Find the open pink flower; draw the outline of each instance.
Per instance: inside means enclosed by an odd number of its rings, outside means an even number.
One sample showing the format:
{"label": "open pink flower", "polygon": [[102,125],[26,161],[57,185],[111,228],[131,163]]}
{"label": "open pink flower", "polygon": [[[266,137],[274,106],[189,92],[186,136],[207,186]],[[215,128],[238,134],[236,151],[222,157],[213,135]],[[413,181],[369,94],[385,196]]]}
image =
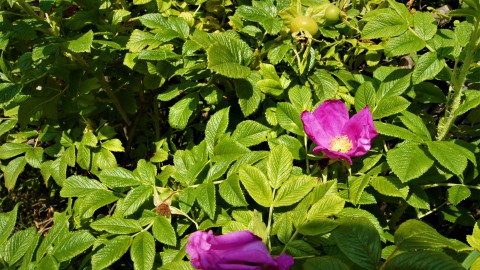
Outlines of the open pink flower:
{"label": "open pink flower", "polygon": [[312,113],[304,111],[301,116],[305,132],[313,141],[317,145],[313,151],[316,154],[322,150],[329,158],[337,159],[342,158],[352,164],[351,157],[355,157],[363,155],[369,151],[371,146],[371,140],[378,135],[373,123],[373,118],[368,106],[367,106],[351,118],[349,118],[348,110],[343,102],[338,100],[329,100],[324,102]]}
{"label": "open pink flower", "polygon": [[220,270],[224,269],[247,270],[261,270],[265,269],[272,270],[288,270],[294,263],[292,256],[284,254],[278,257],[273,258],[268,251],[266,246],[261,239],[249,231],[240,231],[218,236],[213,235],[213,231],[197,231],[190,235],[186,247],[186,251],[190,256],[191,263],[195,268],[205,270]]}

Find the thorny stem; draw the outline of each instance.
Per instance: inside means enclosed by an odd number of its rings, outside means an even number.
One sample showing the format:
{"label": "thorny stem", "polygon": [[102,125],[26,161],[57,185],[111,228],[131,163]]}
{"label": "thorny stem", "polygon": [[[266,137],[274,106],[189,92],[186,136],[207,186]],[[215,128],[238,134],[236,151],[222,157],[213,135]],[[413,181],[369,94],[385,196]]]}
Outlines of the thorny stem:
{"label": "thorny stem", "polygon": [[454,67],[451,78],[451,90],[453,90],[453,98],[448,100],[447,105],[444,118],[441,119],[442,122],[438,125],[437,134],[436,140],[440,141],[444,139],[447,135],[453,125],[454,121],[456,117],[456,111],[461,104],[461,100],[463,93],[463,87],[470,65],[474,58],[476,51],[478,48],[478,41],[480,37],[480,31],[479,26],[480,20],[475,19],[474,24],[474,28],[472,32],[469,44],[466,48],[465,58],[460,68],[458,64],[459,59],[456,59]]}

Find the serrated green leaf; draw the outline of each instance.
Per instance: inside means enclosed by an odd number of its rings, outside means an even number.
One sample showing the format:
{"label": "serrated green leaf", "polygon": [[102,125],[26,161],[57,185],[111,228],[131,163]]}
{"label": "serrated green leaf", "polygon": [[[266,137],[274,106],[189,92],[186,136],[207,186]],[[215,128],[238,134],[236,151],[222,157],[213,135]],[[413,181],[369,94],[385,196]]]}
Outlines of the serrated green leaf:
{"label": "serrated green leaf", "polygon": [[16,156],[24,153],[31,149],[33,147],[27,144],[19,143],[4,143],[0,148],[0,159],[9,159]]}
{"label": "serrated green leaf", "polygon": [[277,145],[271,150],[267,159],[267,174],[270,185],[272,188],[277,189],[282,185],[282,183],[288,179],[293,168],[293,157],[288,148],[283,145]]}
{"label": "serrated green leaf", "polygon": [[170,108],[168,118],[169,124],[173,127],[181,130],[185,129],[191,116],[196,109],[199,101],[198,93],[192,93],[183,97],[176,103]]}
{"label": "serrated green leaf", "polygon": [[238,124],[232,135],[232,139],[238,142],[247,147],[259,144],[266,141],[268,133],[270,130],[269,128],[255,121],[250,120],[246,120]]}
{"label": "serrated green leaf", "polygon": [[103,190],[97,190],[88,194],[87,196],[79,198],[76,202],[80,205],[79,208],[79,213],[83,218],[87,218],[91,217],[96,210],[106,205],[116,201],[120,198],[113,193],[114,192]]}
{"label": "serrated green leaf", "polygon": [[230,106],[219,111],[212,115],[207,123],[205,131],[205,141],[207,145],[207,149],[210,154],[213,154],[214,146],[216,141],[221,135],[225,133],[229,123],[229,114]]}
{"label": "serrated green leaf", "polygon": [[286,130],[293,133],[297,135],[303,136],[304,134],[303,125],[300,116],[301,112],[296,109],[291,103],[283,102],[278,102],[276,110],[276,117],[279,125]]}
{"label": "serrated green leaf", "polygon": [[336,216],[340,218],[363,218],[368,220],[376,229],[382,241],[384,241],[385,240],[383,227],[375,215],[366,210],[358,208],[345,207],[340,213],[339,212]]}
{"label": "serrated green leaf", "polygon": [[433,228],[422,221],[411,219],[401,224],[395,232],[394,237],[396,246],[401,250],[415,250],[430,249],[441,248],[445,247],[452,248],[452,244],[449,239],[439,233]]}
{"label": "serrated green leaf", "polygon": [[98,190],[107,190],[107,187],[102,183],[96,180],[91,179],[87,177],[78,175],[73,175],[66,179],[60,193],[61,197],[83,197],[89,194],[93,191]]}
{"label": "serrated green leaf", "polygon": [[242,111],[243,115],[246,117],[257,111],[259,109],[259,105],[261,101],[265,96],[257,86],[257,82],[261,79],[261,75],[257,72],[253,71],[246,79],[238,79],[234,81],[234,84],[237,97],[239,98],[238,102]]}
{"label": "serrated green leaf", "polygon": [[286,135],[281,135],[281,136],[274,139],[270,139],[268,142],[270,148],[272,148],[276,145],[282,145],[286,146],[291,153],[294,159],[298,160],[302,160],[305,158],[306,152],[305,154],[305,149],[301,142],[297,138],[284,134]]}
{"label": "serrated green leaf", "polygon": [[443,253],[431,251],[415,251],[413,252],[406,252],[393,257],[394,258],[385,265],[385,270],[416,269],[429,270],[464,270],[464,268],[456,261],[447,255]]}
{"label": "serrated green leaf", "polygon": [[420,187],[416,185],[410,185],[410,191],[406,201],[408,204],[416,208],[423,209],[430,209],[429,197],[428,196],[424,190]]}
{"label": "serrated green leaf", "polygon": [[18,121],[19,120],[5,120],[1,122],[0,127],[0,136],[1,136],[11,130],[15,127]]}
{"label": "serrated green leaf", "polygon": [[16,204],[14,208],[11,211],[7,212],[0,213],[0,245],[4,246],[3,245],[7,240],[14,228],[16,223],[17,217],[18,208],[19,204]]}
{"label": "serrated green leaf", "polygon": [[329,194],[324,196],[319,200],[313,204],[308,213],[306,217],[308,220],[312,220],[324,218],[334,215],[338,213],[343,210],[346,201],[339,196],[335,194]]}
{"label": "serrated green leaf", "polygon": [[409,143],[407,142],[387,152],[387,160],[388,164],[392,170],[404,184],[406,182],[419,177],[425,173],[433,164],[434,162],[425,152],[425,150],[415,143]]}
{"label": "serrated green leaf", "polygon": [[421,56],[416,63],[412,75],[412,83],[417,84],[422,82],[428,80],[434,79],[437,74],[441,72],[443,68],[445,68],[445,59],[439,59],[436,52],[427,52]]}
{"label": "serrated green leaf", "polygon": [[387,37],[391,37],[400,35],[405,32],[408,28],[408,23],[399,15],[393,10],[388,8],[378,9],[373,12],[365,13],[369,15],[362,19],[367,20],[367,24],[363,27],[362,34],[362,39],[369,39]]}
{"label": "serrated green leaf", "polygon": [[372,178],[371,183],[372,187],[381,194],[388,196],[395,197],[400,197],[405,199],[408,195],[409,191],[409,187],[401,182],[397,177],[391,176],[378,176]]}
{"label": "serrated green leaf", "polygon": [[306,196],[315,185],[315,180],[312,178],[304,175],[302,176],[292,177],[284,183],[283,183],[275,197],[274,204],[275,207],[288,206],[298,202]]}
{"label": "serrated green leaf", "polygon": [[132,189],[129,191],[124,199],[121,212],[122,212],[125,217],[134,213],[149,199],[153,197],[153,190],[152,186],[142,185]]}
{"label": "serrated green leaf", "polygon": [[85,145],[81,143],[79,143],[75,146],[77,147],[77,152],[76,161],[79,166],[83,169],[85,170],[89,170],[91,163],[91,152],[90,148]]}
{"label": "serrated green leaf", "polygon": [[5,186],[9,191],[13,189],[14,188],[18,178],[20,174],[24,171],[26,164],[26,160],[24,156],[22,156],[14,159],[9,162],[7,166],[2,169],[5,182]]}
{"label": "serrated green leaf", "polygon": [[106,149],[110,151],[117,152],[124,152],[125,150],[123,146],[122,147],[122,142],[118,139],[114,138],[114,139],[107,140],[101,143],[101,146]]}
{"label": "serrated green leaf", "polygon": [[455,205],[459,204],[462,201],[470,197],[471,196],[471,192],[469,188],[464,186],[452,186],[454,187],[450,187],[447,191],[448,199],[448,201]]}
{"label": "serrated green leaf", "polygon": [[9,264],[9,265],[13,265],[22,258],[29,248],[35,238],[36,232],[36,228],[32,227],[25,230],[18,231],[14,233],[2,248],[3,250],[2,254],[3,260]]}
{"label": "serrated green leaf", "polygon": [[407,69],[403,69],[388,67],[382,67],[377,69],[374,73],[374,77],[381,80],[378,90],[377,97],[377,101],[391,97],[395,97],[400,95],[406,91],[410,86],[411,82],[411,71]]}
{"label": "serrated green leaf", "polygon": [[204,183],[199,185],[197,188],[197,192],[200,196],[196,195],[196,199],[201,208],[205,211],[212,220],[215,218],[216,204],[216,191],[213,182],[207,182],[209,183]]}
{"label": "serrated green leaf", "polygon": [[161,216],[157,216],[154,221],[154,223],[152,229],[153,236],[160,242],[167,245],[174,246],[176,245],[177,241],[176,234],[174,229],[171,224],[165,217]]}
{"label": "serrated green leaf", "polygon": [[128,250],[132,242],[132,236],[127,236],[121,235],[107,241],[100,246],[92,256],[91,262],[93,270],[97,270],[104,269],[111,265],[116,261],[120,259]]}
{"label": "serrated green leaf", "polygon": [[358,88],[356,93],[355,96],[355,110],[358,112],[368,105],[371,108],[375,108],[376,102],[376,92],[374,87],[372,83],[368,81],[366,81]]}
{"label": "serrated green leaf", "polygon": [[380,134],[403,139],[409,141],[421,143],[423,142],[423,139],[419,136],[412,132],[406,129],[392,124],[384,123],[375,120],[374,124],[377,131]]}
{"label": "serrated green leaf", "polygon": [[477,221],[473,227],[472,235],[467,235],[466,238],[468,244],[477,250],[480,250],[480,221]]}
{"label": "serrated green leaf", "polygon": [[273,197],[272,190],[270,186],[267,178],[264,173],[257,168],[249,165],[246,165],[239,169],[239,174],[240,180],[247,190],[250,196],[259,204],[265,207],[270,207],[273,201]]}
{"label": "serrated green leaf", "polygon": [[233,175],[229,177],[219,185],[219,193],[222,198],[230,205],[239,207],[240,206],[247,206],[248,204],[245,199],[244,195],[239,183],[239,179],[237,175]]}
{"label": "serrated green leaf", "polygon": [[414,29],[418,36],[424,40],[426,41],[432,38],[435,34],[437,30],[437,23],[435,19],[430,12],[415,12],[413,15],[413,19]]}
{"label": "serrated green leaf", "polygon": [[459,116],[465,113],[474,108],[478,107],[480,104],[480,91],[476,90],[466,90],[464,91],[465,97],[465,99],[455,112],[454,112],[456,116]]}
{"label": "serrated green leaf", "polygon": [[318,69],[308,78],[310,83],[314,85],[314,91],[318,99],[322,101],[330,99],[334,99],[339,89],[339,84],[333,76],[327,71],[323,69]]}
{"label": "serrated green leaf", "polygon": [[141,181],[147,185],[155,185],[156,178],[157,174],[157,167],[153,164],[150,162],[148,162],[143,159],[142,159],[137,162],[137,166],[135,170],[134,171],[139,177]]}
{"label": "serrated green leaf", "polygon": [[424,48],[426,44],[425,41],[420,38],[411,32],[408,31],[397,37],[394,37],[388,40],[385,46],[384,50],[386,57],[392,57],[411,53],[419,51]]}
{"label": "serrated green leaf", "polygon": [[382,118],[399,113],[407,109],[410,104],[410,102],[404,98],[400,96],[389,96],[378,101],[377,105],[373,111],[373,117],[374,119],[378,119]]}
{"label": "serrated green leaf", "polygon": [[237,8],[236,12],[240,17],[246,20],[256,22],[260,24],[265,30],[269,34],[274,35],[278,33],[281,29],[282,25],[282,21],[276,15],[277,10],[275,6],[269,2],[254,1],[251,6],[243,5]]}
{"label": "serrated green leaf", "polygon": [[117,162],[114,154],[108,150],[103,148],[99,148],[101,149],[97,152],[93,152],[92,163],[94,168],[95,166],[102,170],[107,169],[111,169],[117,167]]}
{"label": "serrated green leaf", "polygon": [[240,158],[251,151],[248,148],[232,138],[227,138],[229,139],[224,139],[219,141],[219,143],[215,146],[214,151],[214,155],[212,159],[212,161],[216,161],[216,162],[224,160],[232,160],[232,161]]}
{"label": "serrated green leaf", "polygon": [[51,255],[47,255],[44,257],[40,259],[39,262],[37,266],[37,269],[43,269],[54,270],[58,270],[59,268],[59,264],[55,258]]}
{"label": "serrated green leaf", "polygon": [[40,168],[40,167],[44,160],[43,155],[44,149],[40,147],[34,147],[26,152],[25,154],[25,158],[27,163],[34,168]]}
{"label": "serrated green leaf", "polygon": [[307,242],[303,240],[294,240],[290,242],[289,242],[287,246],[286,247],[286,253],[292,256],[298,257],[305,256],[309,256],[313,255],[318,254],[318,251]]}
{"label": "serrated green leaf", "polygon": [[72,51],[76,53],[86,52],[90,52],[90,49],[92,45],[93,39],[94,34],[92,30],[91,30],[86,33],[80,37],[74,40],[68,41],[67,44],[67,48]]}
{"label": "serrated green leaf", "polygon": [[462,147],[451,142],[443,141],[435,141],[433,142],[428,142],[427,145],[429,151],[438,162],[443,166],[452,172],[457,175],[461,175],[466,168],[468,162],[466,157],[463,151],[470,151]]}
{"label": "serrated green leaf", "polygon": [[375,269],[381,257],[381,247],[379,234],[373,225],[366,218],[348,218],[342,220],[341,224],[331,233],[337,246],[351,261],[365,269]]}
{"label": "serrated green leaf", "polygon": [[69,216],[64,213],[55,212],[53,220],[54,224],[52,228],[48,233],[46,237],[43,238],[41,243],[36,252],[36,260],[39,261],[47,252],[47,250],[51,248],[53,243],[59,242],[68,232],[68,220]]}
{"label": "serrated green leaf", "polygon": [[21,90],[22,89],[22,85],[20,84],[6,83],[0,83],[0,108],[1,108],[14,98]]}
{"label": "serrated green leaf", "polygon": [[144,48],[148,47],[150,49],[155,48],[161,45],[163,41],[161,40],[156,39],[154,35],[150,33],[139,30],[140,29],[134,29],[126,45],[126,49],[127,48],[132,52],[141,52]]}
{"label": "serrated green leaf", "polygon": [[130,219],[126,219],[118,217],[112,217],[109,216],[102,218],[91,223],[90,227],[98,231],[105,231],[114,234],[126,234],[135,233],[141,231],[142,227],[138,220]]}
{"label": "serrated green leaf", "polygon": [[141,184],[141,183],[138,179],[136,174],[124,168],[120,167],[116,167],[114,168],[108,168],[101,171],[98,176],[101,182],[111,188],[137,186]]}
{"label": "serrated green leaf", "polygon": [[67,261],[76,256],[80,254],[89,248],[95,242],[95,237],[91,235],[88,231],[82,231],[69,232],[65,235],[61,236],[61,240],[56,244],[53,249],[52,254],[58,261],[58,262],[62,262]]}
{"label": "serrated green leaf", "polygon": [[155,247],[155,241],[153,236],[147,231],[143,231],[136,236],[133,241],[130,251],[131,258],[134,264],[134,269],[144,270],[149,270],[153,268],[153,265],[156,252]]}
{"label": "serrated green leaf", "polygon": [[356,177],[349,177],[348,181],[349,191],[348,193],[350,202],[356,205],[358,204],[365,188],[369,185],[370,181],[370,175],[367,174],[362,176]]}
{"label": "serrated green leaf", "polygon": [[401,116],[398,117],[407,128],[411,131],[420,136],[423,140],[430,141],[431,141],[431,136],[429,131],[422,119],[417,115],[407,111],[404,111]]}
{"label": "serrated green leaf", "polygon": [[298,228],[298,232],[304,235],[308,235],[312,236],[319,235],[323,235],[329,233],[339,226],[340,223],[338,221],[328,218],[320,218],[318,219],[312,220],[301,224]]}

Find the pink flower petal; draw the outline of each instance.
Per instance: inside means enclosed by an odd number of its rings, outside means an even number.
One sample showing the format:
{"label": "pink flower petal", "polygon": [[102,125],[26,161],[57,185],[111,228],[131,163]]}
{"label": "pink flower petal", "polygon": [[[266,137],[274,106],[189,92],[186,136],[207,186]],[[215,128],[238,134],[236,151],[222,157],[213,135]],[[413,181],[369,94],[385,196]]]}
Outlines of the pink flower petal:
{"label": "pink flower petal", "polygon": [[335,151],[330,150],[328,149],[324,149],[323,151],[329,158],[334,159],[343,159],[347,160],[350,164],[351,166],[352,164],[352,162],[349,154],[347,153],[343,153]]}
{"label": "pink flower petal", "polygon": [[326,133],[321,125],[317,120],[313,114],[307,111],[304,111],[301,115],[301,117],[304,127],[305,132],[312,141],[318,146],[328,147],[330,143],[332,137]]}
{"label": "pink flower petal", "polygon": [[371,146],[371,140],[378,135],[373,123],[373,118],[368,106],[367,106],[349,120],[348,120],[343,129],[342,133],[347,135],[354,145],[348,154],[351,156],[359,156],[363,155],[369,151]]}
{"label": "pink flower petal", "polygon": [[343,128],[349,117],[348,111],[345,105],[342,101],[338,100],[327,100],[320,105],[313,113],[317,121],[320,125],[322,130],[331,138],[340,135]]}

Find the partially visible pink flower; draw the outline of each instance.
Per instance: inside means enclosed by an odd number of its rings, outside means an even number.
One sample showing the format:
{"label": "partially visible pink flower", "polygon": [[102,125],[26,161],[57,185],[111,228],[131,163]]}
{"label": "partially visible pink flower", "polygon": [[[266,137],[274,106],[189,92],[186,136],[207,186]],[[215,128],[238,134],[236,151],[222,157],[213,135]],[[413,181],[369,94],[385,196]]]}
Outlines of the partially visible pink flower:
{"label": "partially visible pink flower", "polygon": [[367,106],[351,118],[349,118],[348,110],[343,102],[338,100],[329,100],[324,102],[312,113],[304,111],[301,116],[305,132],[313,141],[317,145],[313,151],[316,154],[321,151],[325,153],[329,158],[336,159],[345,159],[352,165],[351,157],[357,157],[363,155],[369,151],[371,147],[371,140],[378,135],[373,123],[373,118],[368,106]]}
{"label": "partially visible pink flower", "polygon": [[278,257],[273,258],[268,251],[266,246],[259,237],[247,230],[245,231],[240,231],[218,236],[213,235],[213,231],[197,231],[190,235],[186,247],[186,251],[190,256],[191,263],[196,269],[209,270],[221,270],[225,269],[240,270],[288,270],[295,263],[291,256],[284,254]]}

